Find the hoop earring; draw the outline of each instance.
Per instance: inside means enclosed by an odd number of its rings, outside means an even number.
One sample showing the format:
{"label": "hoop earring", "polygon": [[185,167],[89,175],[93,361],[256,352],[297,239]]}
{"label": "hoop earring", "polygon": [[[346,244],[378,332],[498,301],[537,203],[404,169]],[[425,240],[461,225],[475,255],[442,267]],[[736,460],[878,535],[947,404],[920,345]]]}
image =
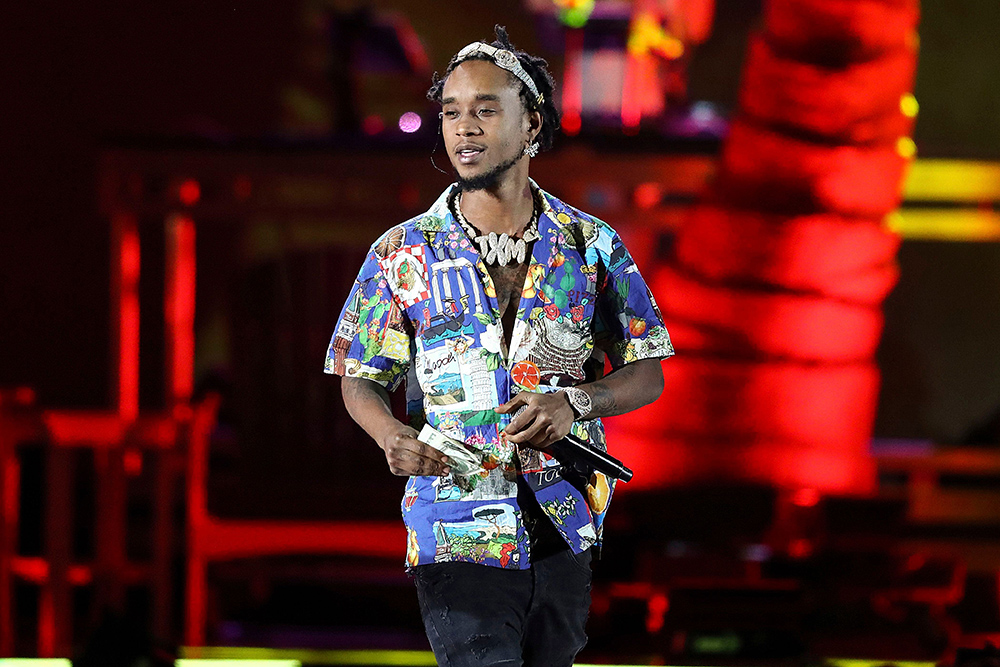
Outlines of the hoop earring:
{"label": "hoop earring", "polygon": [[530,157],[536,157],[539,152],[540,146],[538,142],[535,142],[525,146],[523,150],[522,155]]}

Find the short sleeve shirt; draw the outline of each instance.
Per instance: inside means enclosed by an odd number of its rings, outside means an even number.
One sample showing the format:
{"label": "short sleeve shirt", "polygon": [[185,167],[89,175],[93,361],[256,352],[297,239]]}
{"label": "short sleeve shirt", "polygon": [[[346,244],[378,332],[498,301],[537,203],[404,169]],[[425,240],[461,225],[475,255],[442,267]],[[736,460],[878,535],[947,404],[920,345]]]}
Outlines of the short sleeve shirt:
{"label": "short sleeve shirt", "polygon": [[[671,357],[674,351],[655,301],[620,237],[609,225],[539,190],[542,209],[509,347],[504,339],[494,285],[478,251],[454,219],[448,205],[454,184],[423,214],[386,232],[371,248],[344,307],[328,350],[325,372],[375,381],[392,391],[406,380],[409,421],[418,431],[425,422],[449,437],[462,441],[482,459],[483,472],[473,476],[412,476],[408,480],[400,508],[407,530],[407,565],[457,561],[524,570],[530,566],[530,546],[517,496],[517,476],[522,476],[542,509],[574,553],[600,545],[603,522],[615,484],[601,473],[566,466],[546,453],[509,443],[501,433],[511,418],[493,410],[520,392],[553,392],[600,376],[607,358],[614,369],[640,359]],[[607,450],[601,419],[574,422],[571,432],[597,449]]]}

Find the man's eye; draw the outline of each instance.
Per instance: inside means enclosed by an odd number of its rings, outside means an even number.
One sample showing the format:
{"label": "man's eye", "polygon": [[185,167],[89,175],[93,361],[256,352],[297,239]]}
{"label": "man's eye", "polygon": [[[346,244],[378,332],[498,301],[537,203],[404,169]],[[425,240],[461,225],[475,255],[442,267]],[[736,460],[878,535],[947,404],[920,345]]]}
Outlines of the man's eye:
{"label": "man's eye", "polygon": [[494,109],[485,108],[477,111],[477,115],[481,117],[483,116],[487,116],[492,115],[496,112]]}
{"label": "man's eye", "polygon": [[458,113],[458,112],[453,110],[443,111],[443,116],[447,118],[453,118],[457,117]]}

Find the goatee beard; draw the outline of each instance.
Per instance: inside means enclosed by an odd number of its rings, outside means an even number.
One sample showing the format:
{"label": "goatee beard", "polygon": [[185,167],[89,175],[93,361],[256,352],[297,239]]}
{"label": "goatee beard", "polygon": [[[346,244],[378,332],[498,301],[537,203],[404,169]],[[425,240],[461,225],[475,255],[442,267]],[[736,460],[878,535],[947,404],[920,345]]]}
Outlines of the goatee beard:
{"label": "goatee beard", "polygon": [[482,174],[468,178],[463,178],[456,172],[457,181],[459,188],[463,191],[471,191],[492,189],[498,185],[502,175],[513,167],[520,160],[521,156],[517,155],[514,157],[498,165],[486,172]]}

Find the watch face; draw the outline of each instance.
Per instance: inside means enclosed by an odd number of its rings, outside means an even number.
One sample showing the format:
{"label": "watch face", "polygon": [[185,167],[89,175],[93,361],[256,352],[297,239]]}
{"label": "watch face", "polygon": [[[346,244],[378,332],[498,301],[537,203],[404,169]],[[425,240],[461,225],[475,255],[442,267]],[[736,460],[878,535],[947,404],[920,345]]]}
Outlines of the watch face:
{"label": "watch face", "polygon": [[570,403],[577,417],[582,417],[591,411],[591,401],[589,395],[584,391],[577,388],[570,388],[567,392]]}

